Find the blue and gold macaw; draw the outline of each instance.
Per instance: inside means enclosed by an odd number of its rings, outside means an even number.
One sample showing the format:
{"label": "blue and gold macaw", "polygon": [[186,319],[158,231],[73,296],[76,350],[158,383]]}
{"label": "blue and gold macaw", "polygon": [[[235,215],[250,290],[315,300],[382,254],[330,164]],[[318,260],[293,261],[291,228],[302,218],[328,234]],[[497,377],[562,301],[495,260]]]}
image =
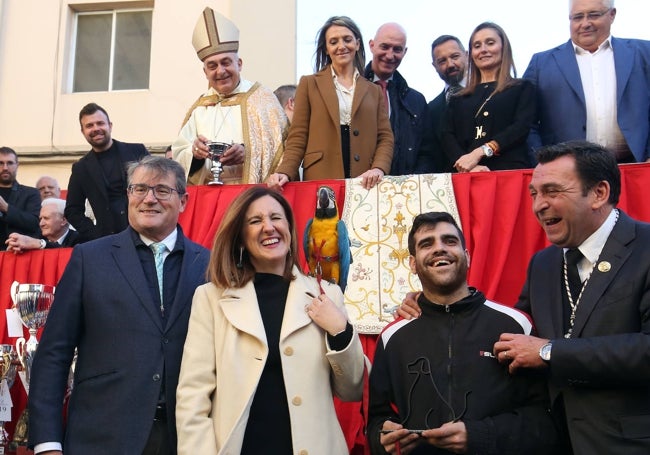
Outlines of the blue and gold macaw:
{"label": "blue and gold macaw", "polygon": [[347,283],[347,278],[352,258],[350,247],[350,241],[345,223],[340,220],[334,191],[329,186],[320,186],[317,193],[317,205],[314,217],[307,222],[303,237],[303,245],[305,256],[308,261],[310,274],[317,277],[338,284],[344,293]]}

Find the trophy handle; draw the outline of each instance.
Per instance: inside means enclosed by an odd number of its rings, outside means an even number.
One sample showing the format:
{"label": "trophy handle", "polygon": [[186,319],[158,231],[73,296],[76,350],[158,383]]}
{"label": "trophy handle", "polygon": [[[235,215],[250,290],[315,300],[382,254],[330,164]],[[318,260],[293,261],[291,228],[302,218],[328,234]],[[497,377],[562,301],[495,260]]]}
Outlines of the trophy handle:
{"label": "trophy handle", "polygon": [[25,360],[24,361],[25,347],[26,341],[24,337],[21,337],[17,339],[15,347],[16,347],[16,351],[20,362],[23,369],[26,369]]}
{"label": "trophy handle", "polygon": [[13,302],[14,308],[16,305],[16,292],[20,284],[18,281],[13,281],[10,288],[10,295]]}

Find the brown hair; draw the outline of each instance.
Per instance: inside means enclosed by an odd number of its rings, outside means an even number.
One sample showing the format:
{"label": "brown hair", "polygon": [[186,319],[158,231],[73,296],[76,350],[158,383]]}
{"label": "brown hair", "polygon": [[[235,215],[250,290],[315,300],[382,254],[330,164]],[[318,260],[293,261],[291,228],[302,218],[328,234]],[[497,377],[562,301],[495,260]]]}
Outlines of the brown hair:
{"label": "brown hair", "polygon": [[329,64],[331,64],[331,59],[327,53],[326,34],[327,30],[333,26],[340,26],[349,29],[359,43],[359,50],[357,50],[354,59],[354,66],[363,76],[365,64],[365,52],[363,40],[360,29],[353,20],[346,16],[331,16],[319,30],[317,37],[317,48],[315,53],[316,59],[315,70],[317,72],[323,69]]}
{"label": "brown hair", "polygon": [[472,45],[475,35],[481,30],[488,28],[495,30],[500,39],[502,44],[501,55],[501,62],[497,76],[497,84],[494,93],[498,93],[517,83],[516,77],[517,75],[513,57],[511,44],[504,30],[498,25],[492,22],[483,22],[474,29],[469,40],[469,48],[470,56],[468,63],[468,82],[466,88],[460,92],[461,95],[473,93],[477,85],[481,84],[481,73],[471,56]]}
{"label": "brown hair", "polygon": [[289,281],[295,278],[292,272],[294,265],[299,268],[297,260],[298,255],[296,230],[294,217],[289,203],[280,193],[265,186],[253,186],[240,194],[234,199],[225,214],[220,224],[214,239],[207,274],[207,280],[222,288],[230,287],[241,288],[253,278],[256,272],[245,249],[241,257],[241,266],[237,267],[240,260],[240,249],[244,244],[243,233],[246,213],[251,204],[255,201],[265,196],[270,196],[280,203],[283,208],[288,223],[291,237],[290,248],[284,271],[284,278]]}

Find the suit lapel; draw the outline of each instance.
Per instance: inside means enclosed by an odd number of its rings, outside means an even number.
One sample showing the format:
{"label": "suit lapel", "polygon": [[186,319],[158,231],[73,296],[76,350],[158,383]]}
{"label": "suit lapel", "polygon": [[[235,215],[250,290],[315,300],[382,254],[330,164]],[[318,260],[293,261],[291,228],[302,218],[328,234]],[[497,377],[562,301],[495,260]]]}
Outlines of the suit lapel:
{"label": "suit lapel", "polygon": [[612,37],[611,42],[614,54],[614,58],[617,89],[617,104],[621,102],[622,96],[632,72],[634,59],[634,50],[628,43]]}
{"label": "suit lapel", "polygon": [[[166,323],[166,329],[172,327],[177,318],[182,314],[186,305],[191,305],[192,297],[197,286],[201,279],[202,272],[191,265],[197,260],[200,254],[200,250],[196,248],[183,236],[182,240],[183,244],[183,257],[177,283],[176,284],[176,290],[170,313]],[[178,236],[182,235],[180,228],[178,228]]]}
{"label": "suit lapel", "polygon": [[542,306],[542,310],[534,314],[534,321],[540,333],[546,334],[550,333],[557,337],[561,337],[564,335],[563,322],[564,317],[563,314],[564,285],[562,272],[563,270],[563,249],[556,247],[552,247],[550,260],[542,262],[553,265],[547,268],[547,273],[540,276],[546,276],[546,280],[540,282],[540,287],[535,290],[536,295],[548,295],[548,301]]}
{"label": "suit lapel", "polygon": [[336,94],[336,90],[332,78],[330,66],[327,66],[325,69],[317,73],[314,78],[318,91],[334,124],[338,126],[340,122],[338,99]]}
{"label": "suit lapel", "polygon": [[88,181],[94,182],[93,185],[104,200],[106,205],[108,205],[109,201],[107,189],[106,180],[95,151],[91,151],[87,156],[87,160],[85,160],[86,167],[86,171],[88,175]]}
{"label": "suit lapel", "polygon": [[128,229],[115,236],[112,246],[112,254],[116,264],[117,269],[121,271],[125,280],[126,280],[139,303],[144,309],[158,328],[163,332],[162,319],[150,295],[147,280],[142,269],[140,260],[131,237],[131,230]]}
{"label": "suit lapel", "polygon": [[553,55],[559,71],[564,77],[571,88],[583,103],[585,103],[584,93],[574,48],[572,42],[569,40],[566,44],[557,48]]}
{"label": "suit lapel", "polygon": [[[579,337],[595,307],[617,275],[619,271],[632,252],[628,245],[634,238],[634,222],[622,212],[619,211],[619,219],[612,232],[607,240],[585,288],[578,307],[573,332],[573,337]],[[605,267],[607,262],[610,267]],[[603,267],[598,266],[603,263]]]}

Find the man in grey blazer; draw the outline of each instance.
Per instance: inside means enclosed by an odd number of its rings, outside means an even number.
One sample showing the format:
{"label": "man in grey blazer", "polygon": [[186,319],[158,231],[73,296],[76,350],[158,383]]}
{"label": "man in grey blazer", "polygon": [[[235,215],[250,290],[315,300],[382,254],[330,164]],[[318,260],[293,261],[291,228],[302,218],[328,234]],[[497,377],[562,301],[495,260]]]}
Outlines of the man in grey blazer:
{"label": "man in grey blazer", "polygon": [[534,171],[530,186],[534,212],[552,245],[536,254],[530,261],[526,280],[517,307],[531,315],[539,337],[503,333],[493,348],[500,362],[508,363],[511,372],[529,368],[542,369],[547,373],[552,409],[558,422],[564,427],[566,439],[575,454],[650,454],[650,254],[650,225],[632,219],[616,207],[621,189],[620,173],[613,154],[601,146],[581,141],[545,147],[538,152],[539,163]]}
{"label": "man in grey blazer", "polygon": [[533,149],[570,140],[587,140],[604,146],[616,154],[618,162],[644,162],[650,158],[650,41],[645,40],[613,38],[610,31],[616,15],[614,0],[571,0],[569,14],[571,38],[568,42],[533,56],[523,77],[532,81],[537,88],[537,125],[531,131],[528,142]]}
{"label": "man in grey blazer", "polygon": [[[120,454],[170,455],[176,453],[175,396],[183,346],[186,336],[192,298],[196,287],[204,283],[209,254],[206,249],[186,238],[177,222],[188,201],[184,169],[176,162],[162,157],[148,156],[128,168],[128,205],[129,227],[120,233],[77,245],[57,287],[55,297],[32,369],[29,405],[30,417],[29,440],[36,453],[113,455]],[[75,348],[78,352],[72,392],[67,409],[67,422],[63,420],[64,395]],[[152,243],[163,244],[162,267],[157,267]]]}

